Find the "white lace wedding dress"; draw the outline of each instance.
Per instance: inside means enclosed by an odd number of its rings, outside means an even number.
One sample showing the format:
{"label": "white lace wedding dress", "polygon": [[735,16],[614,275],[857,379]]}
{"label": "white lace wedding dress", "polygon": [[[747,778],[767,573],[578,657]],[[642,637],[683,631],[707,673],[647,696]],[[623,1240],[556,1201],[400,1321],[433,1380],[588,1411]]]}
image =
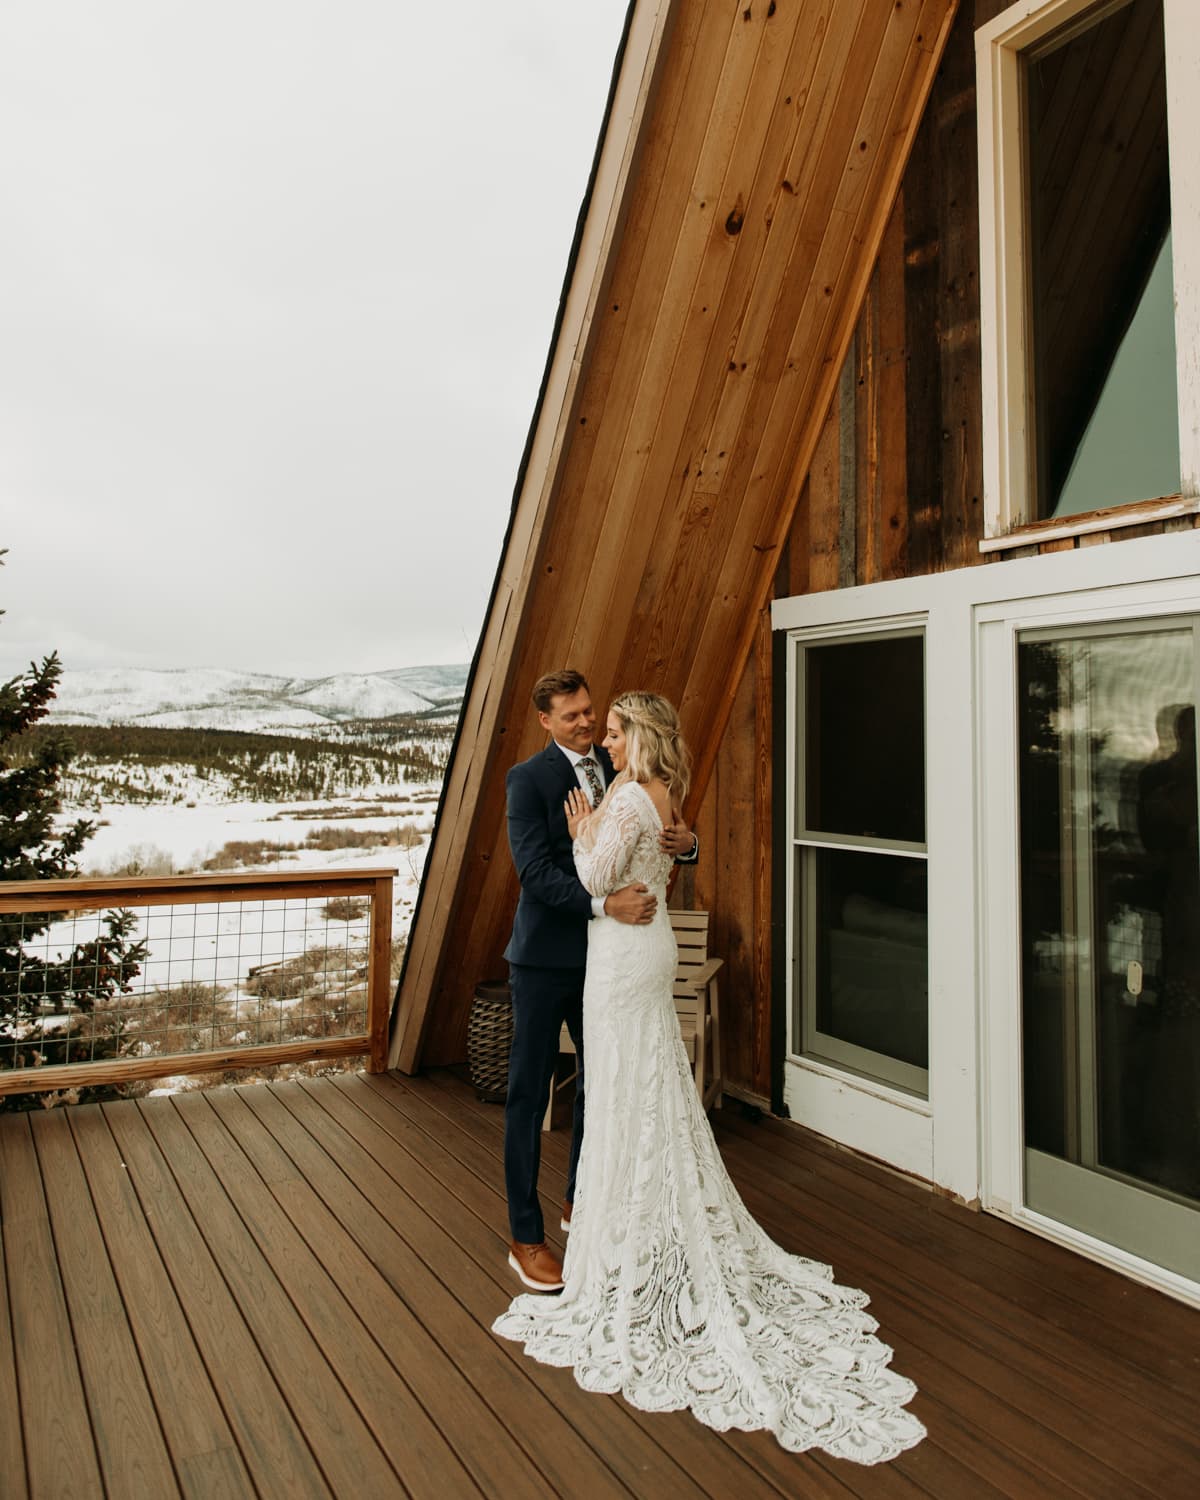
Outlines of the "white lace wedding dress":
{"label": "white lace wedding dress", "polygon": [[598,918],[590,923],[584,1006],[586,1121],[561,1295],[521,1294],[494,1324],[494,1331],[519,1342],[542,1363],[573,1368],[577,1382],[588,1391],[620,1392],[635,1406],[652,1412],[687,1408],[713,1429],[769,1429],[784,1448],[798,1452],[814,1447],[866,1465],[889,1459],[924,1436],[923,1425],[904,1407],[916,1392],[912,1382],[886,1369],[892,1351],[876,1339],[865,1293],[834,1284],[829,1266],[784,1252],[754,1222],[726,1173],[696,1091],[671,998],[677,952],[664,897],[671,859],[659,849],[660,819],[645,788],[619,780],[574,855],[581,880],[595,896],[643,880],[658,896],[657,917],[643,928]]}

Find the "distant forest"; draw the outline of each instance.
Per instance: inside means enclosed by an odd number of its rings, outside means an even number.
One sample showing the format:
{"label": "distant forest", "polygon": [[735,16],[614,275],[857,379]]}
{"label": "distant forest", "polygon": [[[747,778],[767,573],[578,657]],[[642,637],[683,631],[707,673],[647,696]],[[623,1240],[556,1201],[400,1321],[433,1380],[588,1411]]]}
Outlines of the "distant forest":
{"label": "distant forest", "polygon": [[42,737],[66,735],[76,752],[62,780],[68,801],[79,806],[90,801],[184,801],[183,785],[172,795],[176,781],[198,780],[227,782],[231,797],[265,801],[306,800],[340,795],[381,782],[427,782],[441,779],[455,727],[409,716],[331,726],[338,740],[206,728],[78,725],[38,726],[27,735],[26,756],[35,758]]}

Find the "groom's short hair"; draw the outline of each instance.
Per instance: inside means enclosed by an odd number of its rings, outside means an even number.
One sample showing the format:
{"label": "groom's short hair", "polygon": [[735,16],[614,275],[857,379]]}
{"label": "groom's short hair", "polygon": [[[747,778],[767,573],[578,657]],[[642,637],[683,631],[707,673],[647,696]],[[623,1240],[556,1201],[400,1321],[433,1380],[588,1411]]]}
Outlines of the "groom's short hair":
{"label": "groom's short hair", "polygon": [[539,712],[550,713],[554,698],[561,696],[570,696],[581,690],[588,690],[588,684],[583,674],[573,669],[562,669],[544,675],[535,683],[532,693],[532,700]]}

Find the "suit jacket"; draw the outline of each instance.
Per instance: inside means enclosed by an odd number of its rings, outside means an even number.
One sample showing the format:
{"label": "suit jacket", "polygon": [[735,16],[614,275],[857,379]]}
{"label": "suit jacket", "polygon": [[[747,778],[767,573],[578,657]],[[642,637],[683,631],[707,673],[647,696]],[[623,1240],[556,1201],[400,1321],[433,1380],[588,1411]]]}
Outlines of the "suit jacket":
{"label": "suit jacket", "polygon": [[[587,924],[592,914],[591,897],[577,877],[563,804],[569,792],[579,786],[573,763],[553,742],[546,749],[510,769],[506,779],[508,839],[521,888],[511,937],[504,956],[509,962],[543,968],[585,967],[587,948]],[[615,775],[607,751],[597,744],[592,751],[602,767],[606,787]]]}

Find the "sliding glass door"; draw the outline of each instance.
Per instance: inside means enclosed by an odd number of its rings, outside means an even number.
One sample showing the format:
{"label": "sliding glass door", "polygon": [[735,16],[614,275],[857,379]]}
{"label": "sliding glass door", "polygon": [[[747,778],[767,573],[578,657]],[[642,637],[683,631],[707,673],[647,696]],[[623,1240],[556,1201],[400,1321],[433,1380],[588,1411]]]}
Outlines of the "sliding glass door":
{"label": "sliding glass door", "polygon": [[1079,629],[1027,631],[1017,636],[1022,1051],[1021,1064],[1026,1206],[1193,1279],[1200,1279],[1200,857],[1198,853],[1196,709],[1200,647],[1194,618]]}

